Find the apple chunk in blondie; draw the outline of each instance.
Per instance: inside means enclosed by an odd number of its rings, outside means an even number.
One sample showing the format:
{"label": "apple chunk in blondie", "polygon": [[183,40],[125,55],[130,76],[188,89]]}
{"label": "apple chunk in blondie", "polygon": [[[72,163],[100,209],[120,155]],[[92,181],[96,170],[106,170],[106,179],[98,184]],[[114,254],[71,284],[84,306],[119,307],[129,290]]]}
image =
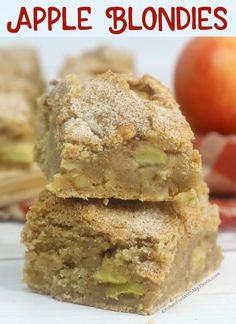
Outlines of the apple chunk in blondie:
{"label": "apple chunk in blondie", "polygon": [[34,133],[32,113],[31,106],[24,96],[17,92],[5,93],[0,92],[0,170],[15,167],[29,167],[33,161]]}
{"label": "apple chunk in blondie", "polygon": [[168,90],[152,77],[146,76],[139,78],[123,76],[109,72],[82,84],[76,76],[69,76],[64,80],[55,84],[51,92],[40,100],[39,114],[38,139],[36,147],[36,158],[49,180],[48,189],[57,195],[64,198],[72,197],[89,198],[118,198],[126,200],[158,201],[173,200],[179,193],[188,191],[198,183],[200,175],[200,159],[199,154],[193,147],[191,142],[192,134],[190,127],[181,113],[174,99]]}
{"label": "apple chunk in blondie", "polygon": [[41,194],[39,202],[33,206],[27,216],[27,223],[22,234],[23,241],[27,248],[24,269],[24,278],[29,287],[38,292],[48,294],[57,299],[111,310],[149,314],[154,312],[191,287],[197,282],[214,270],[219,265],[221,258],[221,253],[215,242],[219,220],[217,208],[203,199],[188,205],[175,202],[152,203],[148,202],[111,200],[107,206],[100,200],[65,199],[59,198],[46,191]]}

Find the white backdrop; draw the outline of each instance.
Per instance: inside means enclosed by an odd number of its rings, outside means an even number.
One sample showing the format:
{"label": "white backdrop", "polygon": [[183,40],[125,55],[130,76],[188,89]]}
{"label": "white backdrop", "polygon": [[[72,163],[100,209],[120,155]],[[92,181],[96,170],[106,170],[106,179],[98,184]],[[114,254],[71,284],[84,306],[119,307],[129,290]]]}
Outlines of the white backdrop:
{"label": "white backdrop", "polygon": [[152,74],[162,81],[165,84],[171,88],[173,88],[172,82],[174,69],[177,58],[183,46],[190,38],[183,37],[147,38],[136,38],[125,37],[115,38],[106,37],[102,38],[98,37],[94,38],[56,37],[40,37],[34,38],[28,37],[22,38],[0,38],[0,45],[5,46],[17,44],[29,44],[37,47],[42,59],[42,64],[45,76],[48,79],[56,78],[59,70],[66,55],[72,55],[83,51],[92,49],[101,44],[111,44],[116,47],[126,49],[134,53],[137,63],[137,69],[139,74],[148,73]]}

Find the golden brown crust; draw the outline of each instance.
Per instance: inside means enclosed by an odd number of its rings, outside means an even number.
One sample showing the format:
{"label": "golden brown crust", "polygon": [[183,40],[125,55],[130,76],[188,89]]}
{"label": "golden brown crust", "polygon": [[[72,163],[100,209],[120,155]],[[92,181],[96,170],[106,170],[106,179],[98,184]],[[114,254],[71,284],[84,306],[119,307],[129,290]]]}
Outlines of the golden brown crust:
{"label": "golden brown crust", "polygon": [[61,73],[62,78],[69,74],[77,74],[81,80],[86,80],[92,78],[98,74],[102,74],[109,70],[118,73],[125,73],[134,72],[134,63],[132,55],[128,53],[118,50],[109,46],[101,46],[93,51],[87,52],[77,57],[69,57],[66,59],[63,67]]}
{"label": "golden brown crust", "polygon": [[[183,151],[187,149],[192,149],[191,140],[193,136],[191,129],[183,116],[169,91],[155,79],[149,76],[145,76],[142,78],[135,78],[118,75],[111,72],[108,72],[92,80],[81,84],[79,80],[76,76],[69,76],[64,80],[56,84],[41,107],[44,111],[43,115],[49,118],[43,121],[50,129],[50,124],[54,124],[54,135],[60,144],[66,143],[79,145],[82,149],[86,146],[86,150],[99,151],[103,150],[107,146],[114,146],[133,138],[146,139],[153,141],[157,141],[165,150],[176,151]],[[135,90],[141,85],[148,89],[146,93],[151,89],[152,95],[147,98]],[[39,134],[40,139],[43,134]]]}
{"label": "golden brown crust", "polygon": [[69,226],[78,221],[84,223],[97,233],[101,232],[105,235],[109,235],[115,241],[126,240],[130,241],[140,239],[154,241],[165,237],[166,240],[181,236],[186,233],[190,236],[198,232],[217,231],[219,220],[218,210],[215,205],[210,205],[207,200],[207,197],[202,197],[200,201],[188,204],[164,202],[162,203],[145,203],[134,201],[110,200],[106,207],[102,200],[92,200],[86,201],[79,199],[62,199],[55,196],[47,191],[43,191],[40,196],[39,203],[32,207],[27,217],[31,221],[39,216],[46,215],[50,218],[52,222],[61,223],[61,225]]}

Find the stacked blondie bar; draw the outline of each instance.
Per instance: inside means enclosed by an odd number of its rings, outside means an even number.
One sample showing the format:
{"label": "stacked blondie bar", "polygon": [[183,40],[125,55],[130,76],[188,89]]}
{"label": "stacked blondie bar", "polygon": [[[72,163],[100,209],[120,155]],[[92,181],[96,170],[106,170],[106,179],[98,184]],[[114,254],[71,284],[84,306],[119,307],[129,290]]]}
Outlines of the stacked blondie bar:
{"label": "stacked blondie bar", "polygon": [[159,309],[214,270],[221,262],[221,253],[215,242],[219,223],[217,207],[208,203],[208,190],[201,176],[201,162],[199,154],[193,147],[191,142],[193,134],[174,99],[167,88],[150,76],[138,77],[126,76],[109,72],[81,83],[76,75],[69,75],[59,82],[54,82],[52,91],[40,99],[38,138],[36,149],[36,159],[47,177],[48,181],[47,189],[41,193],[39,202],[30,209],[22,236],[27,249],[25,258],[24,277],[29,287],[38,292],[48,294],[60,300],[114,310],[149,314]]}

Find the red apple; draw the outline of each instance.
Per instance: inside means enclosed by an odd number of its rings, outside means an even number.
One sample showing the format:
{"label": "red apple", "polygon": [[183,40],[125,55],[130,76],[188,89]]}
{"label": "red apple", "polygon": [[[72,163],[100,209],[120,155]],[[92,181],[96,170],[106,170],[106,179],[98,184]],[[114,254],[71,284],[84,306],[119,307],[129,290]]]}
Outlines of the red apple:
{"label": "red apple", "polygon": [[212,131],[216,131],[225,134],[236,133],[236,37],[207,37],[205,38],[195,38],[186,46],[180,56],[176,66],[175,77],[175,90],[177,99],[185,116],[195,131],[203,132]]}

